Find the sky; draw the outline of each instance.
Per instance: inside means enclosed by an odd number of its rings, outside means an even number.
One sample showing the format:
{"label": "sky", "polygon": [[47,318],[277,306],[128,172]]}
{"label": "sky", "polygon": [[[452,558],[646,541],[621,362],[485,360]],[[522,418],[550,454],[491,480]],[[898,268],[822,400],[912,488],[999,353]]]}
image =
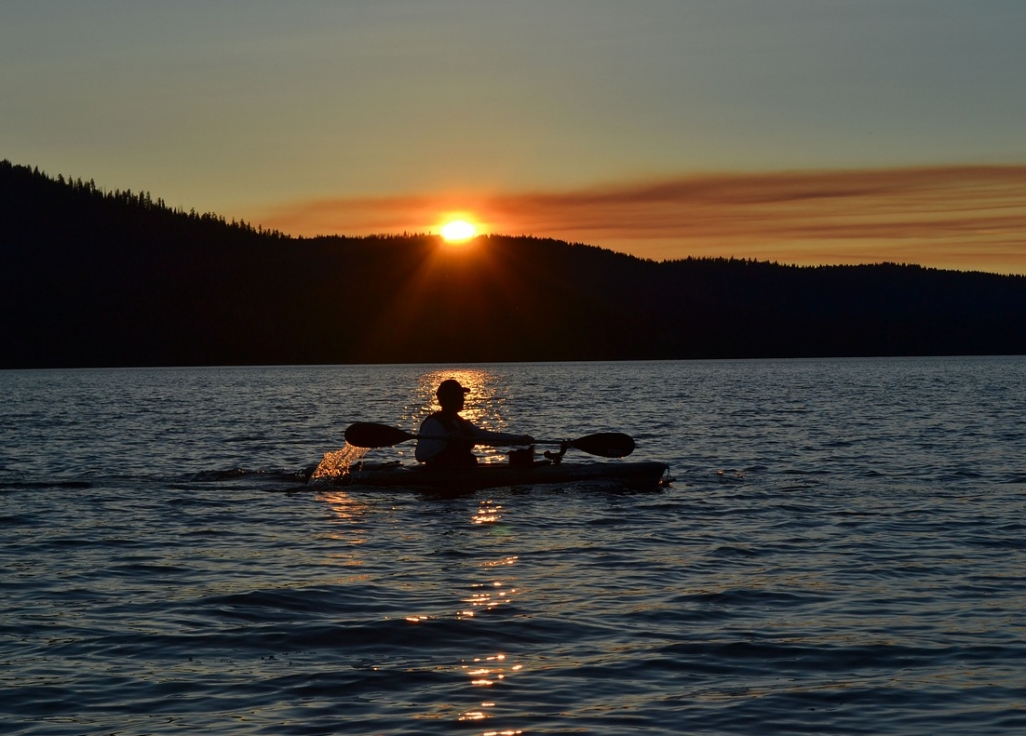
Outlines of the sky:
{"label": "sky", "polygon": [[358,0],[0,0],[0,158],[118,189],[149,192],[176,207],[220,214],[296,235],[434,232],[458,215],[485,232],[560,238],[657,259],[721,256],[804,264],[906,262],[935,267],[1026,275],[1026,3],[1018,0]]}

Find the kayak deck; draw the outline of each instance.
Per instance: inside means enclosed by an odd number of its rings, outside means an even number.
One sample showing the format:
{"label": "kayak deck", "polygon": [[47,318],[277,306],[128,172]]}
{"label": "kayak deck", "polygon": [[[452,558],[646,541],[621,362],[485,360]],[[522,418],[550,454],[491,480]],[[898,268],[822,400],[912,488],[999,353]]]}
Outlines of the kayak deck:
{"label": "kayak deck", "polygon": [[527,466],[513,466],[506,464],[483,464],[467,468],[437,469],[420,466],[404,466],[398,463],[386,463],[378,465],[361,463],[339,479],[342,484],[363,487],[424,489],[442,491],[456,490],[464,491],[511,486],[526,486],[594,481],[610,481],[635,490],[653,490],[669,483],[667,475],[668,467],[665,463],[652,461],[623,463],[613,462],[553,463],[543,461]]}

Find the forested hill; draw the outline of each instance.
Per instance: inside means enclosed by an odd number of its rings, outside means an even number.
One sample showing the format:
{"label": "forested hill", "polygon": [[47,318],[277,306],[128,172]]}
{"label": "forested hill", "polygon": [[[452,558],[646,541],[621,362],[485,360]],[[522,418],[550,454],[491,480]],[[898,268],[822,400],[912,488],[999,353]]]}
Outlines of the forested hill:
{"label": "forested hill", "polygon": [[657,263],[590,246],[526,237],[487,236],[456,249],[429,235],[295,239],[210,215],[175,211],[146,193],[105,192],[88,183],[58,180],[4,161],[0,165],[0,368],[80,366],[279,364],[370,362],[486,362],[491,361],[1026,353],[1026,278],[891,265],[802,268],[743,260],[697,259]]}

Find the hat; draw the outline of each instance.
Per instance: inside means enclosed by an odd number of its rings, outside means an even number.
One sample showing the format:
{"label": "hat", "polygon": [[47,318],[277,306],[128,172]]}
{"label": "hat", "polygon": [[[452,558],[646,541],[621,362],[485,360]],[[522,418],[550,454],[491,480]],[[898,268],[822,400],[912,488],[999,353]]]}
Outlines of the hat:
{"label": "hat", "polygon": [[442,382],[435,393],[441,403],[445,399],[462,398],[463,395],[470,392],[469,388],[463,387],[456,379],[447,379]]}

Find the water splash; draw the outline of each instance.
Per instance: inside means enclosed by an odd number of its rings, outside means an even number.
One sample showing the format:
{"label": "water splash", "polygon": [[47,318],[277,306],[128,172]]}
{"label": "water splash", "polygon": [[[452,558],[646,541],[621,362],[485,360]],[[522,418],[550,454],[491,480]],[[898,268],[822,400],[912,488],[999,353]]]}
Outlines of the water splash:
{"label": "water splash", "polygon": [[326,479],[336,479],[348,474],[353,463],[358,462],[367,453],[369,449],[352,446],[347,443],[341,450],[325,453],[321,461],[311,476],[311,480]]}

